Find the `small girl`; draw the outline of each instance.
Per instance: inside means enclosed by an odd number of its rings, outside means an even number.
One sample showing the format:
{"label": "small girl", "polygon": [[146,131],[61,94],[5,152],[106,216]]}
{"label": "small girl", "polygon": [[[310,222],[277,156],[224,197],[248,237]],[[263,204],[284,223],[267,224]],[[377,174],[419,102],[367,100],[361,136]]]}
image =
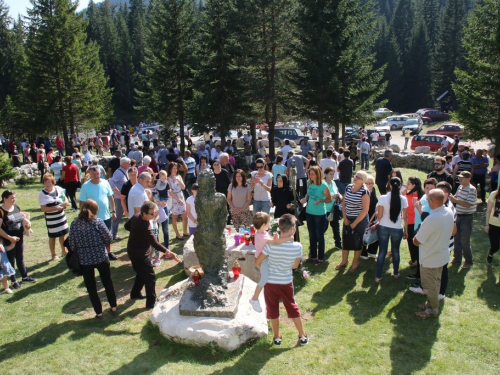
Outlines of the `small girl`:
{"label": "small girl", "polygon": [[195,207],[195,201],[198,189],[198,185],[197,183],[193,183],[191,187],[192,196],[188,197],[186,201],[186,210],[188,218],[188,222],[189,232],[190,236],[194,234],[195,231],[198,224],[197,217],[197,215]]}
{"label": "small girl", "polygon": [[[276,245],[295,240],[292,236],[278,239],[276,234],[274,240],[269,236],[268,231],[270,227],[270,216],[266,213],[262,212],[258,212],[254,215],[253,224],[256,230],[255,239],[255,257],[258,258],[267,243]],[[256,287],[253,297],[249,301],[254,310],[258,312],[263,312],[258,299],[260,294],[268,279],[268,257],[261,264],[260,269],[261,277],[259,282]]]}
{"label": "small girl", "polygon": [[6,249],[3,245],[0,245],[0,277],[6,294],[12,294],[13,292],[9,287],[8,281],[9,277],[15,275],[15,271],[8,259],[6,251],[13,249],[16,243],[15,241],[12,241]]}
{"label": "small girl", "polygon": [[[166,216],[165,211],[158,207],[158,211],[155,212],[152,222],[151,220],[152,226],[152,231],[156,238],[159,243],[159,225],[166,220]],[[154,249],[154,258],[152,259],[152,263],[153,267],[158,267],[161,263],[160,255],[158,250]],[[148,198],[151,202],[155,203],[154,199],[153,194],[150,189],[145,189],[145,191],[148,196]]]}

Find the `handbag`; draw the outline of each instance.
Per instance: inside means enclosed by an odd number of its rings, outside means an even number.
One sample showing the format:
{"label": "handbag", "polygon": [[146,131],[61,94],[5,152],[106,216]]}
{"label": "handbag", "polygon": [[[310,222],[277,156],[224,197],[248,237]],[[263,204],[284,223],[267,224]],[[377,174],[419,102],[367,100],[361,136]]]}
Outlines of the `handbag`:
{"label": "handbag", "polygon": [[358,250],[356,251],[362,250],[362,240],[360,234],[351,228],[350,225],[344,225],[343,228],[343,235],[342,242],[343,250]]}
{"label": "handbag", "polygon": [[335,204],[333,207],[332,205],[332,209],[327,217],[327,221],[331,222],[334,221],[335,216],[334,212],[335,208]]}
{"label": "handbag", "polygon": [[69,236],[64,240],[64,245],[68,251],[68,252],[65,258],[67,266],[70,270],[78,276],[81,276],[82,274],[81,270],[81,266],[79,262],[78,254],[71,249],[69,245],[69,239],[68,241]]}
{"label": "handbag", "polygon": [[298,206],[296,209],[296,216],[298,221],[298,225],[300,226],[304,225],[304,222],[306,222],[306,211],[307,205],[305,206],[298,204]]}
{"label": "handbag", "polygon": [[366,228],[364,232],[363,239],[363,244],[366,246],[378,241],[378,234],[377,230],[378,224],[378,220],[374,220],[376,215],[376,212],[372,217]]}

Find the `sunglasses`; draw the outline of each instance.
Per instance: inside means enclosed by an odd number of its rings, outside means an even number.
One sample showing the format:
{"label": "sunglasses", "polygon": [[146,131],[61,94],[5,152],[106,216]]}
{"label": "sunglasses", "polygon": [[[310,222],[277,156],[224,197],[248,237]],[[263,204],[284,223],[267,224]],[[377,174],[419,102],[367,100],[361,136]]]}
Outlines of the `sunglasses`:
{"label": "sunglasses", "polygon": [[356,175],[355,174],[354,179],[357,179],[362,180],[362,178]]}
{"label": "sunglasses", "polygon": [[434,163],[435,167],[437,165],[444,165],[441,163]]}
{"label": "sunglasses", "polygon": [[260,169],[264,168],[264,166],[262,165],[257,165],[257,168]]}
{"label": "sunglasses", "polygon": [[367,182],[366,185],[374,185],[374,183],[372,182]]}

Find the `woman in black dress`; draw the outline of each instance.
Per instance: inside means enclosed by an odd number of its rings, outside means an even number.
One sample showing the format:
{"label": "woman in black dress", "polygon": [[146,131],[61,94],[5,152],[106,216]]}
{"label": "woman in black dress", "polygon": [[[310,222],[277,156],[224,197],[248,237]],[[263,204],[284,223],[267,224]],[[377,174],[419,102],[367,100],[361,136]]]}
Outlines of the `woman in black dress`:
{"label": "woman in black dress", "polygon": [[274,218],[277,219],[283,215],[288,213],[293,215],[293,205],[294,203],[293,192],[290,186],[288,178],[286,175],[278,174],[276,178],[277,184],[272,188],[271,193],[271,201],[275,209],[274,214]]}

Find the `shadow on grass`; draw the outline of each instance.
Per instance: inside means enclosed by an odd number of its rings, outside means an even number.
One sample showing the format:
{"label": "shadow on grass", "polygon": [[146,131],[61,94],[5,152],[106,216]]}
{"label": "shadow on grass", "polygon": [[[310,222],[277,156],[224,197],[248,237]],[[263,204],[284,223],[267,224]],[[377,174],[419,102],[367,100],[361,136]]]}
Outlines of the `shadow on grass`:
{"label": "shadow on grass", "polygon": [[485,301],[488,307],[492,310],[496,311],[500,310],[500,296],[499,292],[500,290],[500,286],[497,282],[497,280],[495,275],[490,265],[487,270],[487,277],[477,289],[477,297]]}
{"label": "shadow on grass", "polygon": [[446,295],[450,297],[463,295],[465,288],[465,278],[470,270],[471,269],[462,269],[459,264],[453,264],[448,267],[449,273],[449,282]]}
{"label": "shadow on grass", "polygon": [[73,332],[69,338],[70,340],[77,341],[90,335],[97,334],[108,336],[126,335],[128,336],[135,335],[128,330],[106,330],[107,326],[115,324],[128,318],[132,318],[144,311],[144,309],[134,309],[132,310],[115,316],[105,310],[103,320],[98,320],[94,318],[77,320],[70,320],[59,323],[51,324],[32,335],[17,341],[10,342],[0,346],[0,357],[6,358],[7,356],[10,358],[24,355],[53,344],[57,341],[58,338],[65,335],[69,332]]}
{"label": "shadow on grass", "polygon": [[344,268],[338,271],[333,271],[338,273],[331,279],[329,283],[325,285],[321,291],[314,293],[311,300],[316,303],[316,307],[312,310],[314,314],[323,309],[326,309],[341,302],[344,296],[355,287],[358,274],[348,272],[344,273]]}
{"label": "shadow on grass", "polygon": [[394,335],[392,339],[390,351],[390,357],[392,364],[392,369],[391,374],[396,375],[416,373],[427,365],[431,359],[432,349],[437,337],[437,333],[440,327],[439,318],[421,320],[413,314],[418,310],[417,305],[425,302],[424,296],[414,294],[410,292],[406,292],[397,305],[388,312],[388,317],[393,325]]}
{"label": "shadow on grass", "polygon": [[[160,334],[158,329],[149,321],[144,325],[139,338],[150,345],[148,349],[130,360],[130,362],[113,371],[109,372],[110,375],[133,374],[139,373],[143,375],[155,373],[162,367],[174,362],[195,363],[206,366],[212,365],[216,362],[222,362],[231,361],[232,358],[240,357],[236,363],[232,363],[225,368],[211,373],[214,374],[225,374],[258,373],[266,364],[270,359],[292,348],[277,348],[269,349],[269,342],[263,339],[256,342],[247,344],[232,352],[225,351],[215,346],[194,347],[185,345],[168,340]],[[161,372],[169,372],[166,369]]]}

